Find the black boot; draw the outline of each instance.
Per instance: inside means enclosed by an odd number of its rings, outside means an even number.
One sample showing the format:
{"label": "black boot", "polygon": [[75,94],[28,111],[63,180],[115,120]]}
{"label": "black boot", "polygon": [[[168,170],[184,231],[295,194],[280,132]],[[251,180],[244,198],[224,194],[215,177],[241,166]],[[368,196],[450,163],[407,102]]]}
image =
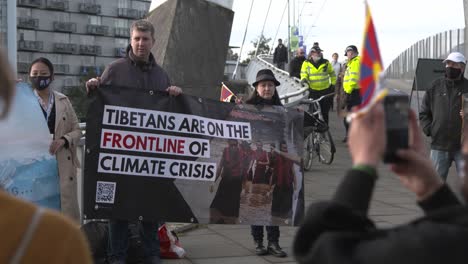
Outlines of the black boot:
{"label": "black boot", "polygon": [[278,242],[269,242],[268,245],[268,252],[276,257],[285,257],[287,256],[286,252],[283,251],[279,245]]}
{"label": "black boot", "polygon": [[259,241],[255,241],[255,245],[256,247],[255,251],[256,255],[260,256],[265,255],[268,253],[267,249],[264,247],[263,242],[262,240],[257,240]]}

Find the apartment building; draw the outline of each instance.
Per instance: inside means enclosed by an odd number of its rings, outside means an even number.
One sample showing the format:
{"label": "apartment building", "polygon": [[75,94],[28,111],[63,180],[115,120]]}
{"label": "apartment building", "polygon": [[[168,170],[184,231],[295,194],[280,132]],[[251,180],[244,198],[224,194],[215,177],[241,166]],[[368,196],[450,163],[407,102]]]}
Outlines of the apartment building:
{"label": "apartment building", "polygon": [[134,20],[142,18],[147,14],[152,0],[21,0],[17,0],[17,69],[19,78],[26,78],[30,62],[38,57],[46,57],[51,60],[55,68],[55,76],[54,87],[58,90],[65,90],[80,85],[80,78],[89,73],[101,74],[106,65],[117,58],[123,56],[129,41],[130,32],[129,27]]}

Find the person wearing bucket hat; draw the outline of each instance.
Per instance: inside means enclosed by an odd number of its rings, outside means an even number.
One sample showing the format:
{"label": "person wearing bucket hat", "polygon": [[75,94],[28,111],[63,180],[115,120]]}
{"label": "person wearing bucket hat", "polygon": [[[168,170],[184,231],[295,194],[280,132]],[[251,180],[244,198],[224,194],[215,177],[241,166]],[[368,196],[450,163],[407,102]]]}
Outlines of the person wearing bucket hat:
{"label": "person wearing bucket hat", "polygon": [[426,90],[419,115],[420,122],[424,132],[427,136],[432,138],[430,155],[438,173],[445,181],[450,167],[453,161],[459,174],[461,171],[461,163],[463,158],[460,149],[461,145],[462,117],[463,113],[462,98],[462,94],[468,93],[468,80],[463,76],[466,65],[466,60],[463,54],[456,52],[451,52],[443,62],[445,65],[445,76],[434,81],[431,86]]}
{"label": "person wearing bucket hat", "polygon": [[275,77],[273,73],[270,69],[263,69],[258,71],[256,77],[256,81],[251,85],[255,87],[255,91],[249,96],[245,103],[259,105],[257,104],[266,105],[282,105],[276,87],[280,85],[280,83]]}
{"label": "person wearing bucket hat", "polygon": [[[255,90],[246,101],[247,104],[260,105],[282,105],[276,87],[280,85],[280,83],[275,77],[272,71],[268,69],[262,69],[257,72],[256,81],[252,84],[255,88]],[[251,233],[256,247],[255,252],[258,255],[265,255],[269,253],[277,257],[285,257],[288,255],[280,248],[279,243],[280,231],[278,226],[266,226],[268,242],[267,248],[263,246],[264,227],[257,225],[251,225]]]}
{"label": "person wearing bucket hat", "polygon": [[[316,41],[310,51],[308,60],[304,61],[301,68],[301,83],[309,85],[309,98],[317,99],[324,95],[326,95],[334,92],[336,81],[336,76],[333,67],[329,61],[323,58],[322,54],[322,50]],[[333,100],[332,96],[319,101],[323,117],[328,125],[328,116]]]}

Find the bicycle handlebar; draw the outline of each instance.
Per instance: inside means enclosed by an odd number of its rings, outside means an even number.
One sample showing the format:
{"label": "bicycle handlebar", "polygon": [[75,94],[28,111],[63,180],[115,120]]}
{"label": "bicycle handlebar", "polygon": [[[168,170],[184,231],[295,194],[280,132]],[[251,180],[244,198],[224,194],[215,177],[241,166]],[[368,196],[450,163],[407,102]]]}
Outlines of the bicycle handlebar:
{"label": "bicycle handlebar", "polygon": [[331,97],[332,96],[336,94],[334,92],[326,95],[321,96],[320,98],[316,99],[315,100],[311,98],[307,99],[303,99],[299,101],[302,103],[309,104],[313,104],[322,100],[325,98]]}

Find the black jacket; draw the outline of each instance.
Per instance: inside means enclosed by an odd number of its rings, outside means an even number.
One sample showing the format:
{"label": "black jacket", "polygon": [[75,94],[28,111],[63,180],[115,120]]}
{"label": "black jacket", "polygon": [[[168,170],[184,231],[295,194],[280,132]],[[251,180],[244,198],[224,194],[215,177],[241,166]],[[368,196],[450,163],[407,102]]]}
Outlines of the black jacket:
{"label": "black jacket", "polygon": [[407,264],[422,263],[428,264],[437,263],[467,263],[468,253],[465,246],[468,239],[468,208],[462,206],[448,187],[444,186],[426,200],[419,203],[426,215],[407,224],[389,229],[378,229],[367,216],[369,204],[376,177],[361,171],[351,170],[340,185],[332,200],[311,205],[302,224],[297,233],[294,243],[294,253],[299,263],[325,263],[354,264],[377,263],[381,264],[392,263]]}
{"label": "black jacket", "polygon": [[462,80],[452,81],[445,78],[441,78],[434,81],[429,89],[425,93],[419,115],[420,122],[424,132],[428,136],[432,137],[431,148],[435,150],[448,151],[458,151],[461,147],[461,132],[462,120],[459,113],[462,108],[461,101],[461,95],[468,92],[468,80],[464,78]]}
{"label": "black jacket", "polygon": [[296,77],[299,79],[300,79],[300,75],[302,64],[305,60],[305,57],[301,56],[299,57],[294,57],[291,61],[289,65],[289,72],[291,77]]}
{"label": "black jacket", "polygon": [[279,44],[275,49],[274,54],[273,63],[286,63],[288,62],[288,58],[287,49],[282,43],[281,47]]}

